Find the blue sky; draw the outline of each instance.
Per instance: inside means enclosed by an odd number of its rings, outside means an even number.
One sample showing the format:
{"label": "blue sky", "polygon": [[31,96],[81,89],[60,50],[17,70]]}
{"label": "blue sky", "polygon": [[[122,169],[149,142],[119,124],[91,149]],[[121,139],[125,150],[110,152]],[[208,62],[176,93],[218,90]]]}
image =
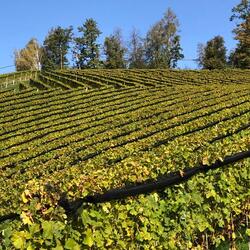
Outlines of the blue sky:
{"label": "blue sky", "polygon": [[[73,0],[69,1],[65,0],[40,0],[36,1],[32,0],[10,0],[1,2],[1,9],[0,22],[1,28],[0,51],[0,67],[9,65],[13,65],[13,50],[23,48],[30,38],[35,37],[42,43],[49,29],[59,25],[66,28],[72,24],[76,32],[76,27],[82,24],[86,18],[92,17],[97,21],[102,33],[100,40],[103,41],[104,37],[112,33],[114,29],[120,27],[123,32],[124,40],[127,40],[133,27],[137,28],[141,33],[144,36],[150,27],[161,18],[168,7],[172,8],[179,20],[180,24],[181,45],[186,59],[197,58],[197,43],[204,43],[216,35],[221,35],[224,37],[228,51],[234,48],[236,43],[233,37],[232,30],[236,24],[229,21],[231,13],[231,9],[241,1],[239,0],[133,0],[107,0],[103,1],[99,0]],[[179,62],[179,67],[184,68],[195,68],[197,64],[187,61]],[[2,73],[15,70],[14,68],[0,69],[0,73]]]}

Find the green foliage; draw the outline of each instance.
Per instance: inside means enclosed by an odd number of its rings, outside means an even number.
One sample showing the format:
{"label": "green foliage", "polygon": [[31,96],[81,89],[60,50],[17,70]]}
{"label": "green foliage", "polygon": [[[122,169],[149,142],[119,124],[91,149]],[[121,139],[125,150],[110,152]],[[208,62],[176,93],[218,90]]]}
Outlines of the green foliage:
{"label": "green foliage", "polygon": [[97,26],[97,24],[95,20],[91,18],[92,19],[87,19],[83,25],[83,26],[78,27],[78,31],[82,33],[82,37],[78,37],[74,39],[75,45],[73,53],[77,69],[78,68],[99,68],[101,63],[100,60],[99,56],[100,52],[99,51],[100,45],[97,43],[97,39],[101,33]]}
{"label": "green foliage", "polygon": [[135,68],[139,69],[146,68],[145,55],[145,50],[143,42],[143,40],[140,36],[138,31],[134,29],[131,34],[130,43],[129,60],[129,68]]}
{"label": "green foliage", "polygon": [[229,59],[229,63],[234,67],[246,69],[250,69],[250,14],[250,4],[249,0],[241,0],[239,4],[232,9],[232,13],[233,13],[230,19],[231,21],[236,20],[240,22],[236,24],[236,28],[233,31],[234,35],[235,33],[235,38],[238,42],[236,49],[232,51]]}
{"label": "green foliage", "polygon": [[245,46],[244,44],[238,44],[237,48],[230,53],[229,60],[229,65],[236,68],[249,69],[250,67],[250,51],[249,46]]}
{"label": "green foliage", "polygon": [[158,70],[108,70],[105,69],[101,70],[75,70],[53,71],[44,71],[38,75],[38,79],[34,79],[31,86],[40,89],[61,88],[66,90],[72,88],[85,87],[86,90],[107,87],[121,88],[134,86],[151,87],[166,85],[171,86],[179,86],[184,85],[187,83],[191,85],[201,85],[210,83],[213,84],[228,84],[237,83],[241,84],[249,82],[249,71],[245,70],[235,70],[215,71],[211,72],[207,71],[180,71]]}
{"label": "green foliage", "polygon": [[199,65],[204,69],[210,69],[208,70],[215,69],[222,69],[226,67],[227,66],[226,55],[226,50],[223,37],[219,36],[217,36],[207,42],[206,46],[200,47],[198,49],[198,57]]}
{"label": "green foliage", "polygon": [[62,69],[68,65],[68,60],[66,56],[70,47],[69,45],[72,39],[72,33],[73,27],[65,28],[59,26],[51,29],[48,34],[44,41],[43,46],[43,53],[42,68],[45,69]]}
{"label": "green foliage", "polygon": [[120,30],[116,30],[111,36],[105,38],[104,45],[104,51],[106,58],[106,60],[104,64],[105,66],[105,68],[111,69],[124,68],[126,67],[126,63],[124,58],[126,50],[122,43],[121,31]]}
{"label": "green foliage", "polygon": [[[248,71],[237,70],[217,71],[121,70],[65,70],[43,72],[41,80],[48,81],[48,85],[55,83],[62,86],[75,89],[64,91],[59,89],[22,91],[18,94],[0,93],[0,201],[0,216],[14,212],[20,215],[20,220],[0,222],[0,249],[163,249],[203,249],[218,246],[225,241],[237,244],[237,240],[248,234],[247,221],[250,209],[249,198],[250,159],[246,159],[230,165],[197,175],[188,181],[150,194],[99,204],[85,204],[74,214],[67,213],[61,205],[60,198],[66,196],[70,201],[96,193],[101,193],[130,184],[144,182],[177,171],[182,173],[184,169],[203,164],[211,165],[217,160],[249,149],[250,139],[249,121],[250,115],[249,95],[250,95]],[[88,83],[92,88],[88,90],[79,86]]]}
{"label": "green foliage", "polygon": [[177,35],[179,24],[176,16],[171,9],[168,9],[164,16],[160,21],[155,24],[147,34],[145,47],[146,53],[146,61],[149,68],[176,68],[178,60],[183,58],[185,56],[181,52],[182,50],[180,44],[180,37],[181,36]]}
{"label": "green foliage", "polygon": [[[15,246],[15,249],[35,249],[39,248],[62,249],[126,249],[151,248],[168,249],[204,249],[208,246],[219,246],[232,235],[230,226],[233,222],[235,228],[233,232],[241,239],[241,234],[237,229],[237,221],[242,220],[249,209],[249,203],[244,203],[249,195],[248,181],[249,171],[244,166],[250,162],[246,160],[225,169],[213,170],[206,174],[200,174],[187,182],[173,187],[160,192],[119,201],[109,202],[97,205],[85,205],[80,212],[78,220],[74,222],[70,220],[64,222],[46,221],[38,218],[32,225],[26,226],[19,223],[14,227],[5,227],[5,238],[1,245],[5,250],[7,246]],[[240,240],[236,245],[241,244]]]}

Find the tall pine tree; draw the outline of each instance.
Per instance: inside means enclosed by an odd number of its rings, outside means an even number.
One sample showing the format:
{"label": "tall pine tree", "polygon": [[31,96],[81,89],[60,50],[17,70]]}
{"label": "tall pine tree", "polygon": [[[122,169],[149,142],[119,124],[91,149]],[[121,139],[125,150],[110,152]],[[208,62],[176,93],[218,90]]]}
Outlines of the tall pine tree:
{"label": "tall pine tree", "polygon": [[106,58],[105,64],[105,68],[113,69],[118,68],[125,68],[126,66],[125,56],[126,48],[123,46],[121,32],[118,28],[113,34],[108,37],[105,38],[104,47],[104,51]]}
{"label": "tall pine tree", "polygon": [[65,68],[68,64],[68,62],[67,55],[70,47],[70,43],[72,40],[72,32],[73,28],[71,26],[68,28],[63,28],[59,26],[51,29],[48,34],[43,44],[43,48],[44,54],[42,64],[42,68],[45,69],[61,69]]}
{"label": "tall pine tree", "polygon": [[99,53],[100,46],[97,42],[98,37],[100,36],[101,32],[98,28],[97,23],[94,19],[90,18],[85,21],[85,22],[82,26],[78,27],[78,31],[83,35],[74,39],[75,45],[73,52],[74,59],[75,63],[78,68],[96,68],[100,67],[100,51]]}

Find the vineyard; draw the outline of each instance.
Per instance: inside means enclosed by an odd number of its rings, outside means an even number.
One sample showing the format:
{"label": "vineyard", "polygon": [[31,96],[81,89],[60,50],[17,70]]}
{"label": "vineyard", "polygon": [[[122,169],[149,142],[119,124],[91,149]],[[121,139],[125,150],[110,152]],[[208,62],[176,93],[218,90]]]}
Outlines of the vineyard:
{"label": "vineyard", "polygon": [[[61,71],[25,72],[0,76],[0,249],[211,249],[227,242],[232,247],[240,249],[241,244],[250,236],[250,154],[250,70],[200,71],[157,70],[65,70]],[[125,188],[136,188],[142,185],[153,185],[158,182],[178,176],[180,182],[159,189],[152,186],[153,192],[143,192],[139,195],[128,194],[124,197],[94,200],[96,196]],[[244,151],[244,158],[223,166],[223,161]],[[189,179],[185,178],[186,171],[194,170],[197,166],[202,170]]]}
{"label": "vineyard", "polygon": [[64,90],[67,90],[75,88],[85,88],[86,90],[95,89],[106,87],[120,88],[125,87],[142,87],[171,86],[187,85],[188,84],[197,86],[207,84],[249,84],[249,76],[250,70],[237,70],[215,71],[194,71],[190,70],[185,71],[171,70],[83,70],[69,70],[47,71],[40,72],[32,71],[27,71],[4,75],[0,75],[0,93],[12,90],[18,91],[23,90],[48,90],[56,88]]}

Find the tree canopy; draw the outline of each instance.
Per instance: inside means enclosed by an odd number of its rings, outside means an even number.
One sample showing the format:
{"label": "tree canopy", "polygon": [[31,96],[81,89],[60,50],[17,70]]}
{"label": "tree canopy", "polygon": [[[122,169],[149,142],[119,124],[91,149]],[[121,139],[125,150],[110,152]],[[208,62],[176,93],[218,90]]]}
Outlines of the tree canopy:
{"label": "tree canopy", "polygon": [[113,34],[108,37],[105,38],[104,45],[104,52],[106,57],[105,66],[105,67],[110,69],[119,68],[125,68],[126,66],[125,55],[126,49],[123,45],[122,40],[121,30],[117,29]]}
{"label": "tree canopy", "polygon": [[[38,45],[37,39],[31,39],[24,49],[15,51],[15,64],[17,70],[42,69],[63,69],[69,65],[69,52],[72,52],[74,66],[81,69],[88,68],[98,68],[103,67],[112,69],[117,68],[176,68],[178,61],[184,58],[181,47],[179,31],[179,22],[175,13],[169,7],[163,17],[148,30],[145,37],[141,37],[139,33],[136,29],[132,31],[128,42],[128,46],[125,46],[121,34],[121,29],[118,29],[109,36],[104,39],[103,46],[98,42],[99,38],[102,33],[98,26],[96,21],[92,18],[86,19],[84,23],[77,28],[79,36],[73,36],[73,27],[63,28],[59,26],[51,29],[45,39],[42,48]],[[234,37],[237,41],[236,47],[227,58],[225,43],[223,37],[219,35],[210,40],[205,44],[198,44],[198,65],[205,69],[221,69],[229,66],[239,68],[250,68],[250,4],[249,0],[240,0],[239,4],[232,9],[231,21],[235,21],[236,26],[233,31]]]}
{"label": "tree canopy", "polygon": [[43,44],[43,48],[44,54],[42,63],[42,67],[44,68],[57,69],[61,69],[67,66],[68,64],[67,54],[69,50],[70,46],[70,42],[72,41],[72,33],[73,27],[65,28],[59,26],[51,29],[48,34]]}
{"label": "tree canopy", "polygon": [[206,45],[199,44],[198,47],[198,61],[200,66],[204,69],[222,69],[226,67],[227,65],[226,52],[226,48],[224,44],[224,38],[220,36],[215,36],[215,37],[207,42]]}
{"label": "tree canopy", "polygon": [[40,46],[35,38],[32,38],[23,49],[19,50],[17,50],[14,52],[15,60],[15,66],[17,71],[32,70],[39,70],[41,69],[42,51]]}
{"label": "tree canopy", "polygon": [[232,9],[232,15],[230,19],[231,21],[235,20],[236,22],[236,27],[233,31],[236,40],[238,41],[236,49],[232,51],[229,59],[230,63],[233,67],[244,68],[250,68],[250,4],[249,0],[241,0],[241,2],[236,6]]}
{"label": "tree canopy", "polygon": [[97,40],[101,33],[97,25],[97,22],[93,19],[91,18],[86,20],[84,24],[82,26],[78,27],[78,31],[83,34],[82,35],[81,37],[77,37],[74,39],[75,45],[74,49],[73,50],[73,54],[75,63],[78,68],[96,68],[100,67],[100,53],[99,48],[100,50],[100,44],[97,43]]}
{"label": "tree canopy", "polygon": [[146,61],[149,68],[174,68],[177,66],[177,62],[184,57],[180,44],[180,36],[178,35],[178,31],[179,23],[177,18],[173,11],[169,8],[164,15],[164,17],[151,28],[147,34],[145,46],[146,50]]}
{"label": "tree canopy", "polygon": [[146,67],[145,62],[145,54],[144,41],[142,37],[140,36],[139,32],[135,29],[133,29],[133,31],[131,33],[129,45],[129,58],[128,60],[129,64],[129,68],[144,68]]}

